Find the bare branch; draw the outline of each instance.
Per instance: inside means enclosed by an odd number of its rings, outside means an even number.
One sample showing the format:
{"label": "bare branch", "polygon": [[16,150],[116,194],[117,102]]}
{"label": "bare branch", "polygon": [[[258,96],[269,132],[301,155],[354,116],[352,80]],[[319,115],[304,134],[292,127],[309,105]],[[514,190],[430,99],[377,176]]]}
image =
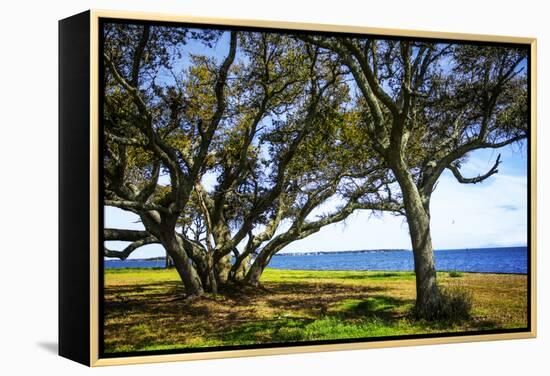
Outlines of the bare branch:
{"label": "bare branch", "polygon": [[150,203],[146,203],[134,201],[126,200],[104,200],[104,205],[116,207],[121,209],[130,210],[152,210],[166,213],[170,213],[170,210],[165,207],[158,205]]}
{"label": "bare branch", "polygon": [[105,228],[103,231],[104,236],[104,240],[109,241],[113,240],[114,241],[135,241],[144,239],[151,236],[150,232],[145,231],[135,230],[119,229],[115,229]]}
{"label": "bare branch", "polygon": [[516,142],[520,141],[526,138],[528,136],[525,134],[521,134],[516,136],[515,136],[505,140],[498,142],[484,142],[480,144],[481,149],[482,148],[490,148],[495,149],[503,147],[513,143]]}
{"label": "bare branch", "polygon": [[457,165],[452,164],[447,167],[453,174],[457,180],[459,182],[463,184],[474,184],[482,182],[494,174],[498,173],[498,167],[501,163],[500,159],[501,155],[499,154],[494,164],[490,170],[486,174],[482,175],[478,175],[477,177],[471,178],[466,178],[461,174],[459,169]]}
{"label": "bare branch", "polygon": [[399,109],[396,104],[390,96],[386,94],[380,85],[363,53],[359,49],[352,41],[347,38],[341,38],[342,43],[355,58],[358,61],[361,68],[373,93],[376,97],[379,100],[388,108],[394,117],[399,116]]}
{"label": "bare branch", "polygon": [[134,52],[133,62],[132,67],[131,81],[131,85],[135,87],[139,87],[139,70],[141,62],[142,57],[147,43],[149,38],[150,30],[150,25],[144,25],[141,37],[139,42]]}
{"label": "bare branch", "polygon": [[148,237],[135,241],[128,245],[124,250],[120,251],[111,250],[104,246],[104,256],[107,257],[118,258],[124,260],[133,252],[137,249],[145,245],[159,243],[159,242],[156,238],[152,236],[148,236]]}
{"label": "bare branch", "polygon": [[139,193],[136,196],[137,201],[142,202],[146,202],[151,196],[155,192],[158,182],[160,171],[160,163],[158,160],[154,162],[150,181],[146,183]]}

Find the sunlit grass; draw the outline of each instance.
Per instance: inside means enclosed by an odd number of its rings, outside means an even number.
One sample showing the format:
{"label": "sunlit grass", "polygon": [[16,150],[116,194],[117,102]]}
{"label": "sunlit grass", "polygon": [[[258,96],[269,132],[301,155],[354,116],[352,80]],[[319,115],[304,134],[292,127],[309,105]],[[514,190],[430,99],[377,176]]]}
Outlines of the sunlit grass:
{"label": "sunlit grass", "polygon": [[262,278],[263,289],[234,290],[188,302],[182,299],[184,292],[176,271],[160,269],[107,269],[105,275],[105,352],[141,351],[307,341],[380,337],[430,333],[477,331],[487,329],[525,327],[527,322],[527,276],[465,273],[458,278],[450,273],[439,273],[438,278],[442,286],[467,290],[473,295],[472,319],[462,322],[445,322],[431,323],[413,320],[409,313],[414,304],[415,294],[414,272],[312,271],[266,270]]}

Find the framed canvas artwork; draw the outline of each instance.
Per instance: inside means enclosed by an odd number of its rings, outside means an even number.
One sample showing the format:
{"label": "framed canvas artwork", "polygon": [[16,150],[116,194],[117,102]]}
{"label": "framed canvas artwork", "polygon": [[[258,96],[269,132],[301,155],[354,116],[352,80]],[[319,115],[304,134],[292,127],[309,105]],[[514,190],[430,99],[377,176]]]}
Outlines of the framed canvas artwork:
{"label": "framed canvas artwork", "polygon": [[529,38],[444,33],[343,26],[207,18],[107,11],[88,11],[59,21],[60,246],[59,251],[59,354],[90,366],[506,339],[528,338],[536,336],[535,296],[536,128],[536,40]]}

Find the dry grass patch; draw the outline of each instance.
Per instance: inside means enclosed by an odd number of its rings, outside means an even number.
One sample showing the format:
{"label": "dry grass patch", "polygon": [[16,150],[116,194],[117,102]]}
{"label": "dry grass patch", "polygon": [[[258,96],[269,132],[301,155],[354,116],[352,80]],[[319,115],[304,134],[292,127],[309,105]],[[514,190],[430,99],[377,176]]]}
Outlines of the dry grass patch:
{"label": "dry grass patch", "polygon": [[208,295],[193,301],[183,300],[184,292],[176,272],[172,270],[107,270],[105,274],[105,352],[118,352],[285,342],[374,337],[442,332],[473,331],[500,328],[519,328],[527,326],[527,276],[465,273],[458,278],[440,272],[439,279],[442,286],[457,287],[469,291],[473,298],[473,317],[462,323],[428,323],[411,320],[409,313],[414,303],[415,293],[414,274],[405,272],[339,272],[291,271],[267,269],[262,279],[264,289],[232,289],[217,295]]}

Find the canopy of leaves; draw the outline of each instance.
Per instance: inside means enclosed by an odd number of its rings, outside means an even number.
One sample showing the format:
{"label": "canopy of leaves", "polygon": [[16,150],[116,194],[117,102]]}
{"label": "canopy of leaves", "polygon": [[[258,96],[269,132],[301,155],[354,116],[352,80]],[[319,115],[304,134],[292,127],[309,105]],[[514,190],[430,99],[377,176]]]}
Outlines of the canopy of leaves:
{"label": "canopy of leaves", "polygon": [[267,229],[267,241],[284,219],[300,227],[315,222],[309,214],[333,197],[342,203],[318,225],[340,220],[357,207],[401,211],[402,205],[384,206],[400,198],[389,156],[398,155],[419,187],[430,193],[444,168],[457,169],[472,150],[485,147],[495,148],[523,139],[527,134],[527,94],[526,51],[521,48],[409,41],[228,31],[114,23],[105,25],[104,155],[106,200],[142,216],[157,211],[165,216],[159,223],[175,224],[199,244],[212,236],[221,253]]}

